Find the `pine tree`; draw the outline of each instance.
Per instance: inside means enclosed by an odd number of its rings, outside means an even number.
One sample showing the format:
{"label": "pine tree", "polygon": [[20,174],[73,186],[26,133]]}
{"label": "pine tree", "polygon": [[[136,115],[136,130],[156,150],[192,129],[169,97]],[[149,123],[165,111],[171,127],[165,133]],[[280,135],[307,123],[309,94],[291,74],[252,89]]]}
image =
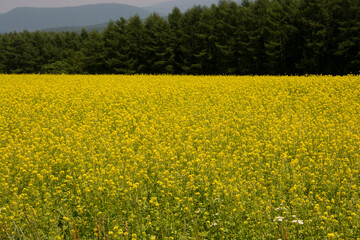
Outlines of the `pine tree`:
{"label": "pine tree", "polygon": [[213,61],[212,65],[215,70],[214,73],[219,74],[239,74],[240,40],[238,29],[240,24],[239,17],[241,15],[240,8],[235,2],[226,0],[222,0],[218,2],[218,6],[212,5],[211,9],[214,13],[213,13],[215,29],[214,28],[215,48],[216,50],[213,54]]}
{"label": "pine tree", "polygon": [[335,30],[334,37],[335,45],[334,47],[336,59],[337,60],[334,64],[335,74],[345,74],[352,73],[356,74],[360,73],[360,6],[360,2],[356,0],[332,0],[331,3],[331,26],[335,26]]}
{"label": "pine tree", "polygon": [[144,28],[145,34],[144,38],[145,50],[144,54],[145,66],[145,72],[153,74],[160,73],[173,73],[173,68],[170,62],[171,52],[169,47],[170,35],[170,28],[168,22],[157,14],[152,14],[144,21]]}
{"label": "pine tree", "polygon": [[268,19],[267,21],[268,25],[269,37],[265,45],[267,57],[267,65],[268,73],[273,74],[291,74],[296,72],[293,62],[296,62],[301,50],[299,52],[298,33],[297,23],[298,15],[298,1],[294,0],[274,0],[269,7]]}
{"label": "pine tree", "polygon": [[202,16],[204,12],[204,8],[199,6],[195,6],[184,13],[184,21],[182,21],[183,36],[182,41],[181,50],[183,54],[183,66],[182,66],[184,73],[189,74],[206,74],[202,71],[203,67],[201,58],[205,58],[206,53],[204,51],[203,41],[206,36],[204,36],[204,33],[201,33],[200,25]]}
{"label": "pine tree", "polygon": [[6,35],[1,35],[0,33],[0,73],[6,73],[6,56],[5,58],[6,52],[5,54],[6,49],[7,48],[5,48],[7,44],[6,43],[5,38],[4,36]]}
{"label": "pine tree", "polygon": [[172,11],[168,16],[169,28],[169,51],[171,55],[169,57],[169,64],[168,71],[177,74],[182,74],[183,72],[183,67],[182,69],[184,55],[182,49],[183,51],[183,40],[184,36],[183,27],[183,15],[181,12],[179,8],[175,7]]}
{"label": "pine tree", "polygon": [[127,56],[127,73],[133,74],[136,73],[144,73],[146,68],[145,63],[146,65],[144,58],[145,46],[144,42],[145,38],[144,24],[140,17],[137,15],[130,18],[127,25],[126,30],[126,48],[125,52]]}
{"label": "pine tree", "polygon": [[104,44],[103,40],[101,36],[98,32],[94,30],[89,34],[88,38],[83,41],[83,45],[81,49],[82,59],[82,69],[83,69],[85,73],[94,74],[98,74],[105,73],[106,71],[105,57],[104,50]]}
{"label": "pine tree", "polygon": [[302,13],[301,19],[302,23],[302,27],[300,30],[302,37],[303,35],[304,43],[302,47],[303,51],[303,55],[298,65],[299,70],[303,73],[319,74],[323,73],[326,68],[326,63],[325,54],[328,49],[327,43],[328,35],[328,13],[327,9],[326,0],[302,0],[300,10]]}
{"label": "pine tree", "polygon": [[126,32],[127,30],[127,19],[121,18],[115,22],[110,22],[105,30],[103,34],[104,36],[105,51],[107,68],[109,73],[128,73],[128,68],[127,64],[128,58],[127,51],[128,53],[127,46]]}

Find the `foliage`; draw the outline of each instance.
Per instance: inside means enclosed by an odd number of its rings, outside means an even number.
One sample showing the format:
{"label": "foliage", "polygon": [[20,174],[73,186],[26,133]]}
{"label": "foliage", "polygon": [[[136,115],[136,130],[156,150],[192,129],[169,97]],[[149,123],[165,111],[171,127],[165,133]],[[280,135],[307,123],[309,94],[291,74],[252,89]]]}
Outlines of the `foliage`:
{"label": "foliage", "polygon": [[228,74],[245,75],[250,74],[265,75],[328,74],[339,75],[360,73],[360,4],[358,0],[244,0],[241,4],[227,0],[220,0],[218,4],[210,7],[195,6],[183,13],[176,7],[165,19],[154,13],[145,19],[135,16],[128,19],[121,18],[108,24],[107,28],[101,33],[94,31],[90,33],[84,30],[79,34],[75,33],[34,32],[10,33],[0,35],[0,73],[57,73],[62,72],[92,74],[111,73],[194,74],[209,75]]}

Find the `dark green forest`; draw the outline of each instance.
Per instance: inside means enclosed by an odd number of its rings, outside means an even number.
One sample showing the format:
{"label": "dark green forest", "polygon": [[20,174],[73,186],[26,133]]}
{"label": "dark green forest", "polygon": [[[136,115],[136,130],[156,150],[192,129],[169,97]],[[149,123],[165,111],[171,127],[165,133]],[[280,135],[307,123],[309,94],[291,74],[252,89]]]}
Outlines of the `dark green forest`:
{"label": "dark green forest", "polygon": [[342,75],[351,73],[360,74],[360,0],[263,0],[235,2],[222,0],[217,4],[210,7],[195,6],[184,13],[175,7],[166,19],[154,13],[145,19],[135,16],[128,19],[121,18],[112,22],[100,33],[96,31],[88,32],[83,29],[81,33],[69,32],[13,32],[0,35],[0,73],[44,73],[93,74],[211,74],[258,75],[269,74],[273,75],[324,74]]}

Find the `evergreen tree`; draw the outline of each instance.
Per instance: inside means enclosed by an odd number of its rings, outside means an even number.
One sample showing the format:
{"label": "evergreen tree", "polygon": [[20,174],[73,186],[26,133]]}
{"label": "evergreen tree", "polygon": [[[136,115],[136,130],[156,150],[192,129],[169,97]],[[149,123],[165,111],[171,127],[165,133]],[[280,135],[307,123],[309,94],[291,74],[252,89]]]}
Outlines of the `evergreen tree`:
{"label": "evergreen tree", "polygon": [[169,28],[169,43],[168,45],[170,54],[168,71],[171,73],[179,74],[183,73],[183,69],[182,67],[184,63],[183,64],[184,55],[182,49],[183,51],[183,42],[184,38],[183,25],[183,15],[180,10],[179,8],[175,7],[172,11],[168,16]]}
{"label": "evergreen tree", "polygon": [[201,58],[204,58],[206,54],[203,50],[203,41],[205,36],[201,31],[200,27],[201,19],[205,9],[199,6],[195,6],[184,13],[184,21],[182,21],[183,37],[183,42],[181,46],[181,50],[183,54],[183,69],[184,73],[189,74],[206,74],[202,70],[203,67],[201,63]]}
{"label": "evergreen tree", "polygon": [[270,3],[269,5],[269,0],[256,0],[250,7],[251,19],[251,25],[249,39],[250,40],[249,44],[250,50],[252,57],[250,61],[252,64],[252,72],[259,74],[266,74],[270,71],[267,68],[267,63],[266,46],[269,36],[269,29],[268,14]]}
{"label": "evergreen tree", "polygon": [[328,18],[329,18],[327,9],[326,0],[303,0],[300,7],[300,11],[302,12],[301,22],[302,20],[302,27],[300,30],[302,37],[303,35],[304,43],[302,47],[303,51],[303,55],[300,62],[298,66],[300,73],[309,73],[313,74],[328,73],[326,70],[326,56],[325,52],[329,50],[327,45],[328,35],[327,31],[329,28],[328,24],[329,22]]}
{"label": "evergreen tree", "polygon": [[83,29],[80,34],[73,32],[16,32],[0,35],[0,73],[122,73],[129,74],[140,73],[215,74],[337,74],[360,73],[360,1],[353,0],[243,0],[241,4],[228,0],[220,0],[218,4],[210,7],[195,6],[183,13],[175,7],[166,20],[155,13],[151,15],[144,21],[137,15],[127,20],[123,18],[109,24],[101,34],[96,31],[90,33]]}
{"label": "evergreen tree", "polygon": [[241,75],[252,74],[256,74],[254,66],[254,61],[256,48],[254,38],[256,28],[254,25],[255,23],[253,18],[254,18],[252,11],[252,7],[253,3],[248,0],[244,0],[239,8],[239,12],[237,20],[237,27],[235,31],[235,35],[237,39],[237,44],[236,53],[238,57],[237,67],[236,73]]}
{"label": "evergreen tree", "polygon": [[126,32],[127,30],[127,19],[121,18],[115,22],[110,22],[107,27],[104,31],[103,35],[104,35],[105,52],[106,56],[106,61],[108,68],[108,73],[127,73],[128,71],[127,66],[128,56]]}
{"label": "evergreen tree", "polygon": [[43,53],[43,58],[44,64],[40,65],[40,72],[43,73],[59,74],[63,73],[67,73],[63,53],[65,49],[64,48],[65,42],[60,33],[42,33],[41,31],[40,36],[41,34],[44,38],[44,44],[40,50],[39,51]]}
{"label": "evergreen tree", "polygon": [[104,49],[104,44],[103,40],[101,36],[98,32],[94,30],[89,34],[88,38],[83,41],[83,45],[81,49],[82,59],[82,69],[83,69],[85,73],[95,74],[99,74],[106,73],[106,69]]}
{"label": "evergreen tree", "polygon": [[5,47],[7,44],[5,40],[5,35],[0,35],[0,73],[6,73],[6,56],[5,58],[6,51]]}
{"label": "evergreen tree", "polygon": [[145,52],[145,34],[143,20],[142,22],[141,18],[137,15],[130,18],[126,27],[126,47],[125,52],[127,56],[127,73],[133,74],[138,73],[144,73],[146,69],[146,63],[144,58]]}
{"label": "evergreen tree", "polygon": [[220,58],[220,51],[217,44],[218,39],[225,30],[220,27],[218,27],[217,22],[222,22],[221,18],[218,14],[218,8],[214,5],[210,8],[203,8],[200,20],[198,24],[198,31],[196,35],[199,42],[199,50],[194,56],[196,63],[200,65],[200,74],[211,74],[222,73],[225,69],[220,69],[218,62]]}
{"label": "evergreen tree", "polygon": [[144,72],[153,74],[160,73],[173,73],[173,68],[170,64],[170,59],[171,55],[169,45],[170,33],[170,28],[168,22],[157,14],[152,14],[145,20],[144,25],[144,32],[145,30],[144,39],[145,49],[144,53],[145,67]]}
{"label": "evergreen tree", "polygon": [[214,73],[219,74],[239,74],[240,40],[238,29],[240,24],[238,15],[241,15],[240,8],[234,1],[220,0],[218,6],[212,5],[211,10],[214,12],[213,15],[215,27],[214,31],[215,45],[213,55],[212,67],[215,69]]}
{"label": "evergreen tree", "polygon": [[4,56],[5,60],[3,61],[6,69],[5,72],[10,73],[31,73],[35,72],[36,68],[36,63],[35,59],[38,54],[35,48],[31,44],[31,34],[27,31],[20,33],[15,33],[17,32],[11,33],[6,35],[5,40],[7,43],[4,49]]}
{"label": "evergreen tree", "polygon": [[290,0],[274,0],[269,7],[268,20],[268,25],[269,37],[267,43],[265,44],[267,57],[267,67],[269,74],[291,74],[296,72],[294,64],[301,55],[301,50],[298,46],[302,44],[299,41],[299,34],[297,26],[300,24],[297,21],[299,15],[298,8],[299,10],[298,1]]}
{"label": "evergreen tree", "polygon": [[330,20],[331,19],[330,25],[335,27],[334,31],[333,36],[335,43],[333,47],[334,49],[334,55],[336,56],[333,68],[335,74],[343,74],[352,73],[356,74],[360,73],[360,6],[360,2],[356,0],[331,0]]}

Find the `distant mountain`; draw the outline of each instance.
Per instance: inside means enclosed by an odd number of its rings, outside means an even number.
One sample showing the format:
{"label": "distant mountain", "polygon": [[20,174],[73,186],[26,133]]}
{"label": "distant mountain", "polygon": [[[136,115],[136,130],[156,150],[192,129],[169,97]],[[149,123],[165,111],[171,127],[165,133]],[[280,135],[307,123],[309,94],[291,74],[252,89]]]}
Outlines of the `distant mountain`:
{"label": "distant mountain", "polygon": [[88,26],[84,26],[58,27],[42,29],[41,31],[44,32],[72,32],[81,33],[82,29],[84,29],[90,32],[94,30],[101,32],[108,26],[108,21],[107,23],[92,25]]}
{"label": "distant mountain", "polygon": [[31,31],[62,27],[72,27],[76,26],[78,27],[95,25],[105,23],[111,20],[115,20],[121,17],[128,18],[136,14],[143,18],[147,17],[151,13],[144,9],[123,4],[112,4],[98,4],[75,7],[53,8],[34,8],[26,7],[16,8],[9,12],[0,15],[0,33],[15,31],[21,31],[26,30]]}
{"label": "distant mountain", "polygon": [[[95,30],[102,31],[110,20],[116,20],[121,17],[128,18],[136,14],[143,18],[145,18],[152,13],[156,12],[163,16],[167,16],[173,9],[176,5],[183,12],[191,8],[195,5],[207,6],[211,6],[211,4],[217,4],[219,0],[172,0],[170,1],[156,4],[142,8],[123,4],[110,3],[87,5],[75,7],[49,8],[20,7],[0,15],[0,34],[8,32],[17,31],[19,32],[24,30],[33,31],[37,30],[46,31],[53,31],[57,32],[66,31],[72,31],[79,32],[84,28],[89,31]],[[237,0],[239,3],[241,0]]]}
{"label": "distant mountain", "polygon": [[216,4],[220,1],[218,0],[174,0],[166,2],[165,2],[152,5],[142,8],[150,12],[156,12],[160,14],[161,15],[166,15],[172,11],[175,6],[176,6],[183,12],[191,8],[195,5],[200,5],[211,6],[211,4]]}

